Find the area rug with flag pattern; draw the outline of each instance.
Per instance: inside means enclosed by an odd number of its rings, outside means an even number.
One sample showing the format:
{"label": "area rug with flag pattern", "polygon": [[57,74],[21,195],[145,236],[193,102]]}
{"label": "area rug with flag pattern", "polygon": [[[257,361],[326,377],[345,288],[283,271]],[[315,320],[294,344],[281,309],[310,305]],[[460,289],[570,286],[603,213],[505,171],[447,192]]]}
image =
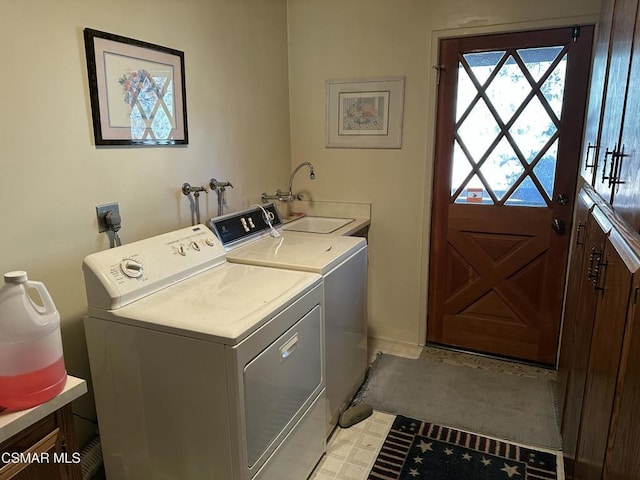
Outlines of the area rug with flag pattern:
{"label": "area rug with flag pattern", "polygon": [[480,480],[557,480],[557,456],[551,453],[544,452],[434,424],[398,415],[386,438],[373,467],[368,476],[368,480],[456,480],[461,479]]}

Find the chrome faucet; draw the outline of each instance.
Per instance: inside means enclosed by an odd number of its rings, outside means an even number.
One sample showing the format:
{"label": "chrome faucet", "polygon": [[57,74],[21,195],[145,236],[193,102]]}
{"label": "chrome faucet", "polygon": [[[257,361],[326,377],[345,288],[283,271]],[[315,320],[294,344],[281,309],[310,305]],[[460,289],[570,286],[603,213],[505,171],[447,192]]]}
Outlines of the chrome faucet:
{"label": "chrome faucet", "polygon": [[226,203],[226,188],[228,187],[233,188],[233,185],[229,181],[221,182],[223,181],[218,181],[214,178],[212,178],[209,183],[209,186],[212,191],[216,191],[218,198],[218,216],[221,216],[223,213],[223,207]]}
{"label": "chrome faucet", "polygon": [[279,189],[277,189],[275,195],[268,195],[267,193],[263,192],[261,196],[262,203],[266,203],[270,200],[278,200],[282,202],[293,202],[296,200],[302,200],[304,197],[300,194],[293,194],[292,187],[293,179],[296,173],[304,166],[308,166],[310,171],[309,177],[311,180],[315,179],[315,173],[313,165],[309,162],[303,162],[294,169],[289,179],[288,192],[283,192]]}

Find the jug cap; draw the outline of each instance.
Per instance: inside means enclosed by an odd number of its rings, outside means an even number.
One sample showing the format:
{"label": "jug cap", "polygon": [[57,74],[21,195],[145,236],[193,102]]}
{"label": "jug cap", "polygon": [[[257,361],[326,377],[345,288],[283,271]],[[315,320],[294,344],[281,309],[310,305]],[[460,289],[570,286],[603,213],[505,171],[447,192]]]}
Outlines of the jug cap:
{"label": "jug cap", "polygon": [[16,284],[24,283],[28,280],[27,276],[27,272],[23,271],[12,271],[4,274],[4,279],[5,283]]}

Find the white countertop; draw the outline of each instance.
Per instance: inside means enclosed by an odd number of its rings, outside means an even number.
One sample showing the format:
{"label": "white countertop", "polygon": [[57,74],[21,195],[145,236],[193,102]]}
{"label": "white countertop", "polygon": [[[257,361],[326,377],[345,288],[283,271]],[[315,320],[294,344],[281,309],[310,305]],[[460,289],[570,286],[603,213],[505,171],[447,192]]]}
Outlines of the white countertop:
{"label": "white countertop", "polygon": [[68,375],[66,384],[62,392],[49,401],[35,407],[29,409],[5,413],[0,413],[0,443],[1,443],[55,411],[81,396],[87,392],[87,386],[85,380],[74,377]]}
{"label": "white countertop", "polygon": [[337,235],[348,236],[353,234],[357,232],[366,226],[370,224],[370,220],[362,218],[355,218],[353,221],[337,230],[331,233],[333,235]]}
{"label": "white countertop", "polygon": [[[293,207],[287,207],[295,209],[296,213],[289,212],[290,216],[282,218],[284,224],[296,220],[305,216],[310,216],[340,218],[353,218],[353,221],[337,230],[330,233],[329,235],[336,235],[349,236],[370,224],[371,212],[371,205],[362,203],[327,202],[321,201],[296,201]],[[288,211],[282,207],[278,210],[282,214]]]}

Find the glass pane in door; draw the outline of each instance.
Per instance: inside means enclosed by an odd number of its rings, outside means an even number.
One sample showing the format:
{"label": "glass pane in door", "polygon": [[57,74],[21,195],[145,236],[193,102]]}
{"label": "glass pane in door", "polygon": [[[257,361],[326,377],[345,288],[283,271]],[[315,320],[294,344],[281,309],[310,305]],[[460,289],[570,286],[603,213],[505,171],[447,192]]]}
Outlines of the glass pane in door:
{"label": "glass pane in door", "polygon": [[[516,206],[547,207],[552,198],[557,154],[557,141],[565,83],[567,63],[566,46],[549,47],[465,54],[459,57],[456,109],[456,140],[451,178],[451,194],[455,203],[494,203],[500,206]],[[473,195],[478,189],[483,189],[480,202]]]}

